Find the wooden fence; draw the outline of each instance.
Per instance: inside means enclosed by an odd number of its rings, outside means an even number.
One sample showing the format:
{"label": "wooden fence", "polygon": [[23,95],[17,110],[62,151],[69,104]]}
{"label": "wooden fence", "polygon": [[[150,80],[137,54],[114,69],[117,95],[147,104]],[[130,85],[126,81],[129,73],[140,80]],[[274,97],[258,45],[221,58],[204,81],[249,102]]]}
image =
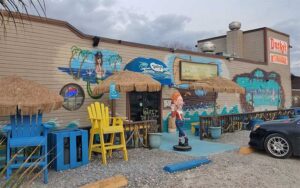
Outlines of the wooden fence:
{"label": "wooden fence", "polygon": [[285,110],[264,111],[247,113],[233,114],[224,115],[210,116],[199,116],[200,126],[201,131],[200,138],[201,139],[205,136],[209,135],[208,134],[208,128],[215,125],[222,126],[222,132],[231,132],[236,130],[240,130],[244,127],[242,126],[249,123],[251,119],[261,119],[265,121],[267,121],[277,119],[281,116],[287,116],[291,117],[295,115],[295,113],[294,109],[283,109]]}

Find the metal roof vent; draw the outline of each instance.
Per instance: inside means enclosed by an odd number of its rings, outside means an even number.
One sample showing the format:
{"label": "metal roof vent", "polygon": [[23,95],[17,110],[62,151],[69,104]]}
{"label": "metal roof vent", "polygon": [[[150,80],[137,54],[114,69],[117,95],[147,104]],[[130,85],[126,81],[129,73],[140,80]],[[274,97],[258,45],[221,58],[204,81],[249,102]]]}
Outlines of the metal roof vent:
{"label": "metal roof vent", "polygon": [[231,31],[238,30],[241,28],[241,23],[242,22],[234,21],[229,24],[229,28]]}
{"label": "metal roof vent", "polygon": [[213,43],[209,41],[205,42],[204,42],[201,47],[202,52],[207,53],[213,53],[215,51],[216,47],[215,47],[214,43]]}

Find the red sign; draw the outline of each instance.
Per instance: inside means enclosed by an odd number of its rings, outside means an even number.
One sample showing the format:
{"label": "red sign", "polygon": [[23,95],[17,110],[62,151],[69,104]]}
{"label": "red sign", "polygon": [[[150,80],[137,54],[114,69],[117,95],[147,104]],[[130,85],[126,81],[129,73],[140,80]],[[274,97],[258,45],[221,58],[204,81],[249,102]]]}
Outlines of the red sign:
{"label": "red sign", "polygon": [[272,38],[270,36],[269,40],[270,44],[270,50],[271,52],[275,52],[286,55],[288,52],[288,43],[284,41],[278,39]]}
{"label": "red sign", "polygon": [[270,53],[270,62],[284,65],[288,65],[288,57],[283,55],[276,54]]}

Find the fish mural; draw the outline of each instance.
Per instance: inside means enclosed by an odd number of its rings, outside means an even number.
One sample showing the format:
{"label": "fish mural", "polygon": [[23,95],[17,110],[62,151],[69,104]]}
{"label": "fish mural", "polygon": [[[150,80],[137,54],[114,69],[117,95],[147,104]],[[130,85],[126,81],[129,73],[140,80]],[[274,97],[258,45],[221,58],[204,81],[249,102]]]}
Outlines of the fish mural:
{"label": "fish mural", "polygon": [[157,59],[152,58],[138,57],[129,62],[124,68],[124,70],[127,70],[141,73],[145,74],[149,74],[152,78],[158,81],[163,85],[170,85],[172,84],[171,79],[171,75],[167,66],[161,61]]}

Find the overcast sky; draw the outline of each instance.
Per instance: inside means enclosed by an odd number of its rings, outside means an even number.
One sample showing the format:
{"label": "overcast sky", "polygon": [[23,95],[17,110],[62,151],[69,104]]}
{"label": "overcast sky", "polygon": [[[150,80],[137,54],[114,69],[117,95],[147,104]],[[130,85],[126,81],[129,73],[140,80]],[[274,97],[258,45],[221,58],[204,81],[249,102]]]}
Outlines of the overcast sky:
{"label": "overcast sky", "polygon": [[224,35],[228,29],[228,24],[232,21],[236,20],[242,22],[242,30],[247,30],[262,27],[269,27],[290,35],[292,48],[291,52],[292,72],[300,75],[300,0],[207,0],[105,0],[46,0],[46,9],[47,17],[67,21],[74,26],[83,32],[88,34],[117,39],[149,44],[158,45],[171,42],[179,42],[192,48],[195,46],[197,40],[220,35]]}

